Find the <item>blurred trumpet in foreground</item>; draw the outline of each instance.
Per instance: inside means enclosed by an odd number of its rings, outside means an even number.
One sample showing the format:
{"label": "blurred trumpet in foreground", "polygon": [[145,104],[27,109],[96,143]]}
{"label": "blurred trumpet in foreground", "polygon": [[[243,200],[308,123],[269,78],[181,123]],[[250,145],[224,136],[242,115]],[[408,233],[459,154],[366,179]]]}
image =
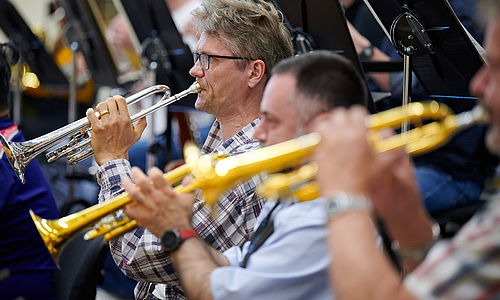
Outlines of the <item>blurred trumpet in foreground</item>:
{"label": "blurred trumpet in foreground", "polygon": [[[52,162],[60,158],[67,156],[69,163],[73,165],[93,156],[93,151],[90,146],[91,138],[91,131],[89,122],[86,117],[37,138],[23,142],[12,142],[6,139],[0,133],[0,141],[2,145],[9,162],[22,183],[25,182],[24,174],[26,168],[32,160],[42,153],[48,150],[66,139],[70,138],[69,142],[62,146],[46,154],[48,162]],[[170,96],[170,88],[166,86],[162,85],[153,86],[126,98],[127,105],[131,105],[151,95],[158,93],[164,93],[163,97],[155,104],[131,117],[131,122],[134,122],[164,107],[173,103],[190,94],[198,93],[202,87],[195,81],[189,88],[173,96]],[[97,111],[95,116],[100,117],[100,115]]]}
{"label": "blurred trumpet in foreground", "polygon": [[[203,190],[205,197],[205,202],[210,205],[214,204],[219,196],[232,184],[239,180],[244,180],[264,170],[275,172],[279,171],[284,167],[298,164],[300,159],[312,151],[319,142],[319,134],[314,134],[277,145],[258,150],[254,152],[226,158],[223,154],[201,155],[198,147],[191,143],[187,144],[185,148],[186,164],[165,174],[164,178],[170,182],[177,182],[190,173],[194,176],[192,183],[187,186],[177,186],[174,190],[178,193],[185,193],[190,192],[197,188]],[[121,209],[132,201],[126,192],[109,200],[68,216],[55,220],[45,220],[30,212],[37,228],[54,260],[57,262],[60,253],[67,242],[78,233],[97,224],[100,220]],[[87,239],[105,234],[106,240],[116,237],[138,226],[137,221],[125,219],[111,224],[103,222],[86,234]],[[114,224],[120,227],[113,228]]]}
{"label": "blurred trumpet in foreground", "polygon": [[[447,143],[456,132],[477,124],[487,124],[488,117],[482,106],[477,105],[472,110],[455,115],[446,105],[434,101],[427,103],[411,103],[405,111],[400,107],[369,116],[366,120],[367,127],[371,129],[368,132],[368,138],[376,152],[388,151],[404,147],[406,152],[414,156],[420,155],[436,149]],[[291,196],[299,202],[314,200],[320,196],[318,186],[314,180],[318,166],[316,162],[310,162],[297,170],[284,174],[274,174],[257,187],[257,193],[264,198],[275,199],[285,196]],[[381,132],[384,128],[399,128],[404,121],[413,124],[415,128],[405,133],[384,138]],[[436,120],[428,124],[422,125],[425,120]]]}

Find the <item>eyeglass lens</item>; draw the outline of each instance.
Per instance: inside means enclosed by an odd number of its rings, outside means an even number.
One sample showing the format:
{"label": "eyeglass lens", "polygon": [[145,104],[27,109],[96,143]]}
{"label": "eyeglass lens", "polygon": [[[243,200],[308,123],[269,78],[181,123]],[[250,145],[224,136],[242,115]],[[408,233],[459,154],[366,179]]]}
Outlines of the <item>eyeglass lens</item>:
{"label": "eyeglass lens", "polygon": [[199,54],[201,53],[194,52],[193,55],[195,65],[197,61],[200,60],[200,65],[203,70],[208,70],[209,66],[209,59],[208,55],[204,54]]}

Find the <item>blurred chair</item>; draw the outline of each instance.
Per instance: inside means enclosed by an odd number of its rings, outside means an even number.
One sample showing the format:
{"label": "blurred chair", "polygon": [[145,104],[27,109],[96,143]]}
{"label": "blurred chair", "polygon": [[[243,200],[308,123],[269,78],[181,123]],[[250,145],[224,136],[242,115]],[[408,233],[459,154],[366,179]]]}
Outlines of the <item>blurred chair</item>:
{"label": "blurred chair", "polygon": [[450,209],[443,212],[439,212],[431,215],[440,226],[441,234],[441,238],[450,238],[455,235],[464,224],[479,210],[485,205],[486,201],[482,200],[478,200],[454,207]]}
{"label": "blurred chair", "polygon": [[60,269],[55,272],[54,285],[54,292],[56,299],[63,300],[95,300],[96,296],[96,285],[104,283],[104,272],[102,271],[109,248],[102,237],[87,241],[83,240],[83,233],[80,233],[67,243],[60,256],[59,265]]}

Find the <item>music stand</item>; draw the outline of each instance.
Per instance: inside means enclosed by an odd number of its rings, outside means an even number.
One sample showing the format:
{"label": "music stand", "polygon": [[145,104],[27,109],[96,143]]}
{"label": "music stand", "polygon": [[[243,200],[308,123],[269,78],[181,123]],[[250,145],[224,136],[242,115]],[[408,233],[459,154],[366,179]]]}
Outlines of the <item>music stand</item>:
{"label": "music stand", "polygon": [[484,61],[473,42],[452,9],[447,0],[364,0],[389,36],[393,44],[415,74],[430,97],[441,98],[462,98],[475,99],[469,95],[469,84],[473,76],[484,63]]}
{"label": "music stand", "polygon": [[[149,65],[153,67],[156,73],[157,82],[168,85],[174,93],[180,92],[189,86],[195,79],[188,74],[193,65],[193,59],[191,51],[188,46],[184,43],[181,36],[176,27],[166,4],[164,0],[146,0],[139,2],[135,0],[122,0],[121,2],[140,42],[143,54],[148,61]],[[190,95],[175,103],[175,106],[180,106],[193,107],[197,95]]]}
{"label": "music stand", "polygon": [[[364,74],[363,68],[357,54],[348,29],[345,16],[342,7],[338,1],[312,0],[274,0],[278,3],[277,8],[281,10],[294,28],[298,28],[312,38],[311,44],[317,49],[322,49],[334,51],[340,53],[353,62],[354,66],[359,70],[360,74]],[[369,100],[368,107],[372,112],[376,112],[371,93],[368,93]],[[365,85],[369,91],[366,80]]]}
{"label": "music stand", "polygon": [[108,47],[104,34],[100,28],[93,14],[89,2],[85,0],[59,0],[60,5],[65,9],[69,22],[72,26],[70,31],[70,36],[65,37],[71,42],[78,42],[78,51],[81,51],[85,58],[88,67],[92,74],[92,77],[96,85],[117,87],[121,84],[118,81],[119,75],[116,57],[112,53]]}

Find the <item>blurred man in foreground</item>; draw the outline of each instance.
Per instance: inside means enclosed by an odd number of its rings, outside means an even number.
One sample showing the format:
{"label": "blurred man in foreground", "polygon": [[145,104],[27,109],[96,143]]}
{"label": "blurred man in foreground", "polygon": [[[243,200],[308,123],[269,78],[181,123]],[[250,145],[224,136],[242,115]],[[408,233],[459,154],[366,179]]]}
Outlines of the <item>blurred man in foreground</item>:
{"label": "blurred man in foreground", "polygon": [[[500,292],[500,199],[494,195],[483,211],[478,212],[451,241],[441,241],[433,246],[438,234],[422,207],[408,161],[402,151],[375,154],[366,139],[366,128],[363,123],[367,113],[364,109],[358,107],[348,110],[335,110],[330,117],[316,128],[322,133],[323,140],[316,154],[320,167],[317,178],[323,196],[330,198],[330,203],[335,204],[347,197],[340,209],[328,204],[330,251],[333,257],[338,257],[330,268],[331,283],[340,299],[499,299]],[[484,10],[490,14],[485,46],[488,63],[476,75],[471,83],[471,93],[483,98],[482,103],[490,115],[490,126],[487,132],[486,143],[491,153],[500,154],[500,1],[483,1]],[[393,239],[398,242],[393,247],[407,267],[407,272],[419,265],[404,281],[392,266],[386,256],[381,256],[375,245],[373,235],[373,219],[370,202],[378,215],[383,218]]]}

